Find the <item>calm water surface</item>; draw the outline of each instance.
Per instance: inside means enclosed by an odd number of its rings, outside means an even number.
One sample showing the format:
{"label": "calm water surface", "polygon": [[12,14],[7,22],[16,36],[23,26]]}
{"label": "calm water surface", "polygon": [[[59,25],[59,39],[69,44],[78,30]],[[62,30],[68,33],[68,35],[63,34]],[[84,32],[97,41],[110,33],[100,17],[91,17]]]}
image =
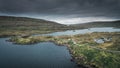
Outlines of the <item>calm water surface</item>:
{"label": "calm water surface", "polygon": [[[96,32],[120,32],[120,29],[118,28],[110,27],[106,27],[98,28],[100,27],[96,28],[98,27],[94,28],[85,29],[75,30],[71,30],[60,32],[56,32],[48,34],[43,34],[44,36],[47,35],[54,36],[67,35],[71,35],[82,34]],[[32,35],[35,36],[41,36],[41,34],[36,34],[38,35]]]}
{"label": "calm water surface", "polygon": [[9,42],[4,41],[8,38],[0,38],[0,68],[76,68],[76,64],[70,61],[71,57],[68,50],[67,51],[67,47],[63,46],[58,46],[53,43],[49,42],[45,42],[31,45],[19,45],[13,44]]}

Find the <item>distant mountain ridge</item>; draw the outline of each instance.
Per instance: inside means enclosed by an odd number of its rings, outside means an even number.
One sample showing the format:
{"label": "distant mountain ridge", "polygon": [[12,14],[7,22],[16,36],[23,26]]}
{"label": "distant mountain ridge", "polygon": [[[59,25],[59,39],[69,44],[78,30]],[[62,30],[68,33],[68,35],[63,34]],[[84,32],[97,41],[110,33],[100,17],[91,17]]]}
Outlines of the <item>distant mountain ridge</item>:
{"label": "distant mountain ridge", "polygon": [[[0,16],[0,23],[5,23],[7,24],[5,25],[14,23],[18,24],[22,24],[27,25],[33,23],[31,24],[37,24],[38,25],[40,23],[49,24],[49,23],[54,24],[58,25],[56,24],[60,25],[61,25],[61,24],[51,21],[49,21],[41,19],[31,18],[25,17],[21,17],[7,16]],[[11,23],[11,21],[12,21],[12,22]],[[9,23],[8,24],[8,22],[9,22]],[[37,22],[38,23],[36,23],[36,22]],[[41,24],[41,25],[42,25],[43,24]]]}
{"label": "distant mountain ridge", "polygon": [[50,28],[48,27],[54,27],[51,29],[55,28],[56,29],[60,27],[61,27],[62,30],[62,28],[69,29],[79,29],[84,28],[99,27],[120,27],[120,20],[116,21],[102,21],[90,22],[86,23],[76,24],[69,25],[69,26],[58,23],[57,22],[49,21],[41,19],[31,18],[25,17],[21,17],[7,16],[0,16],[0,28],[2,26],[3,27],[10,26],[8,27],[12,26],[10,27],[15,26],[13,27],[18,26],[29,26],[33,27],[31,26],[41,27],[39,26],[44,27]]}
{"label": "distant mountain ridge", "polygon": [[76,27],[87,28],[100,27],[115,27],[120,28],[120,20],[116,20],[118,21],[101,21],[91,22],[78,24],[70,25]]}

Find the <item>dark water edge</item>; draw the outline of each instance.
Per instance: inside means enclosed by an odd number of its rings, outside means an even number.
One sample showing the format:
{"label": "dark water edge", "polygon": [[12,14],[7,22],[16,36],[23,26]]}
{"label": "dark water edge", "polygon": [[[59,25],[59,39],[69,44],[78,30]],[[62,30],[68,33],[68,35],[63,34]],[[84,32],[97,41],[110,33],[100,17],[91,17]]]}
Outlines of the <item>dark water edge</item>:
{"label": "dark water edge", "polygon": [[9,39],[7,38],[0,38],[0,68],[78,68],[76,64],[74,63],[76,62],[71,62],[70,59],[72,59],[71,55],[70,55],[68,50],[67,47],[63,46],[58,46],[55,44],[51,42],[46,42],[35,44],[28,46],[29,45],[24,46],[15,44],[13,44],[10,42],[6,42],[5,40]]}

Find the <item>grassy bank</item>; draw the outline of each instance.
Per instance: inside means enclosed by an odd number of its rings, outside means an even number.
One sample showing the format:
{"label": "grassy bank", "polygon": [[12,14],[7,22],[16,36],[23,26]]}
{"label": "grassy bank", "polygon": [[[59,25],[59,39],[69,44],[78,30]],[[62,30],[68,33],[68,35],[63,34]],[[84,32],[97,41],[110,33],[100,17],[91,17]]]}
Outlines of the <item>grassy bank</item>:
{"label": "grassy bank", "polygon": [[[119,68],[120,66],[120,51],[119,53],[120,49],[120,39],[119,41],[120,36],[120,32],[110,32],[112,33],[106,32],[102,32],[98,33],[92,33],[82,34],[70,36],[37,36],[24,38],[20,37],[13,37],[9,40],[17,44],[31,44],[40,42],[51,41],[59,45],[66,45],[68,48],[73,58],[73,61],[74,59],[76,63],[77,61],[78,66],[81,65],[83,65],[87,67],[98,68]],[[108,38],[110,37],[112,39],[108,41],[104,41],[104,43],[97,43],[95,40],[95,39]]]}

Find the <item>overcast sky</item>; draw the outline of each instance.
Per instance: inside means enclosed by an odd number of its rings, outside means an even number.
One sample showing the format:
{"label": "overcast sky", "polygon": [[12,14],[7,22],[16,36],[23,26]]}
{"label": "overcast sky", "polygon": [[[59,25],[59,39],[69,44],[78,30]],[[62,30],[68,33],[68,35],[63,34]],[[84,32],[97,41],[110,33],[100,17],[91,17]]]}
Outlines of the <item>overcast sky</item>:
{"label": "overcast sky", "polygon": [[120,0],[0,0],[0,15],[8,15],[21,16],[32,17],[45,19],[55,21],[59,23],[65,24],[69,24],[82,23],[94,21],[103,21],[112,20],[116,20],[120,19]]}

